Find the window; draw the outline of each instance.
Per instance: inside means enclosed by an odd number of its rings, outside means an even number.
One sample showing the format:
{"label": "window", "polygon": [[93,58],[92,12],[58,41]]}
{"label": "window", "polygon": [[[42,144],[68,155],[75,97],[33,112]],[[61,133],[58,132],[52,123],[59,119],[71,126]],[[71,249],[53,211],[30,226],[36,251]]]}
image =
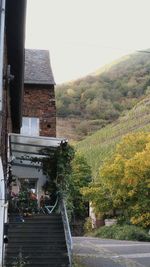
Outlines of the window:
{"label": "window", "polygon": [[23,117],[22,122],[21,134],[36,136],[39,136],[39,118],[33,117]]}

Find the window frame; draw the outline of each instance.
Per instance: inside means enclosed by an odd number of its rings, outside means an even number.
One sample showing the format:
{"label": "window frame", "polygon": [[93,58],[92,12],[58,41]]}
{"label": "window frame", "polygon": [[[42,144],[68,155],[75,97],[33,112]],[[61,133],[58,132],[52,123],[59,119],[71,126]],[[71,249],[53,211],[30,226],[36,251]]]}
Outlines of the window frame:
{"label": "window frame", "polygon": [[[26,135],[35,136],[39,136],[40,132],[40,119],[37,117],[29,117],[23,116],[22,119],[22,123],[21,132],[20,130],[21,134]],[[36,124],[34,126],[33,124],[33,120],[36,120]],[[26,123],[25,121],[26,119]]]}

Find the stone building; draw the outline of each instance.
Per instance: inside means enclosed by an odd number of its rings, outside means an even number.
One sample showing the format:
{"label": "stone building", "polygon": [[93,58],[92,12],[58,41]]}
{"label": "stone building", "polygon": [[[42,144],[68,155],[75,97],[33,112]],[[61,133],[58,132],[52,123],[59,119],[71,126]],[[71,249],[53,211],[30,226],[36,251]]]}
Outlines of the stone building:
{"label": "stone building", "polygon": [[[41,195],[43,194],[42,186],[46,181],[46,177],[43,173],[42,169],[39,168],[37,169],[32,162],[26,160],[23,162],[21,158],[24,150],[23,145],[24,142],[26,153],[27,156],[27,151],[31,153],[35,150],[35,143],[41,145],[47,143],[47,138],[51,138],[53,139],[56,135],[56,113],[55,98],[54,87],[55,83],[50,63],[49,52],[46,50],[41,50],[25,49],[25,60],[24,83],[24,89],[23,102],[21,135],[17,138],[20,140],[14,142],[19,142],[21,140],[21,152],[19,152],[19,143],[18,144],[16,149],[11,145],[11,151],[15,150],[15,152],[14,156],[20,160],[16,160],[12,164],[12,170],[13,174],[17,177],[15,185],[12,188],[13,193],[18,193],[21,189],[22,184],[28,178],[28,188],[32,189],[36,194],[39,200]],[[18,137],[10,135],[11,140]],[[20,155],[16,155],[16,150],[18,154]]]}
{"label": "stone building", "polygon": [[46,50],[33,50],[27,49],[25,52],[25,69],[24,88],[23,111],[23,116],[21,133],[24,134],[42,136],[47,136],[56,137],[56,113],[55,98],[54,87],[55,83],[50,63],[49,52]]}

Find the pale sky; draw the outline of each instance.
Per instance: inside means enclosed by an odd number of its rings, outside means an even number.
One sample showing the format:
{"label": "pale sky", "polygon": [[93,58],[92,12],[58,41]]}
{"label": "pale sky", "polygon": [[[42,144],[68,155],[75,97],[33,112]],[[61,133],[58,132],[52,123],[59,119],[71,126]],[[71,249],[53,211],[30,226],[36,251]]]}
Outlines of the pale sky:
{"label": "pale sky", "polygon": [[114,60],[122,56],[138,50],[150,48],[150,0],[27,0],[27,17],[26,48],[47,49],[50,51],[51,63],[56,83],[61,83],[82,77],[96,70],[106,64],[110,63]]}

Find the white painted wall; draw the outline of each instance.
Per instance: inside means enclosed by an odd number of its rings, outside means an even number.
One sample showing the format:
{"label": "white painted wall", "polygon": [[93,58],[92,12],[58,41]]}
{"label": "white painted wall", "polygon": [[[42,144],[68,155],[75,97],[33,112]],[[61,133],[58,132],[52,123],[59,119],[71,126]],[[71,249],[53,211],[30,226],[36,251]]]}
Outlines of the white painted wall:
{"label": "white painted wall", "polygon": [[92,204],[90,201],[89,208],[89,217],[91,218],[92,222],[92,228],[94,229],[96,226],[96,218],[94,210],[92,206]]}

